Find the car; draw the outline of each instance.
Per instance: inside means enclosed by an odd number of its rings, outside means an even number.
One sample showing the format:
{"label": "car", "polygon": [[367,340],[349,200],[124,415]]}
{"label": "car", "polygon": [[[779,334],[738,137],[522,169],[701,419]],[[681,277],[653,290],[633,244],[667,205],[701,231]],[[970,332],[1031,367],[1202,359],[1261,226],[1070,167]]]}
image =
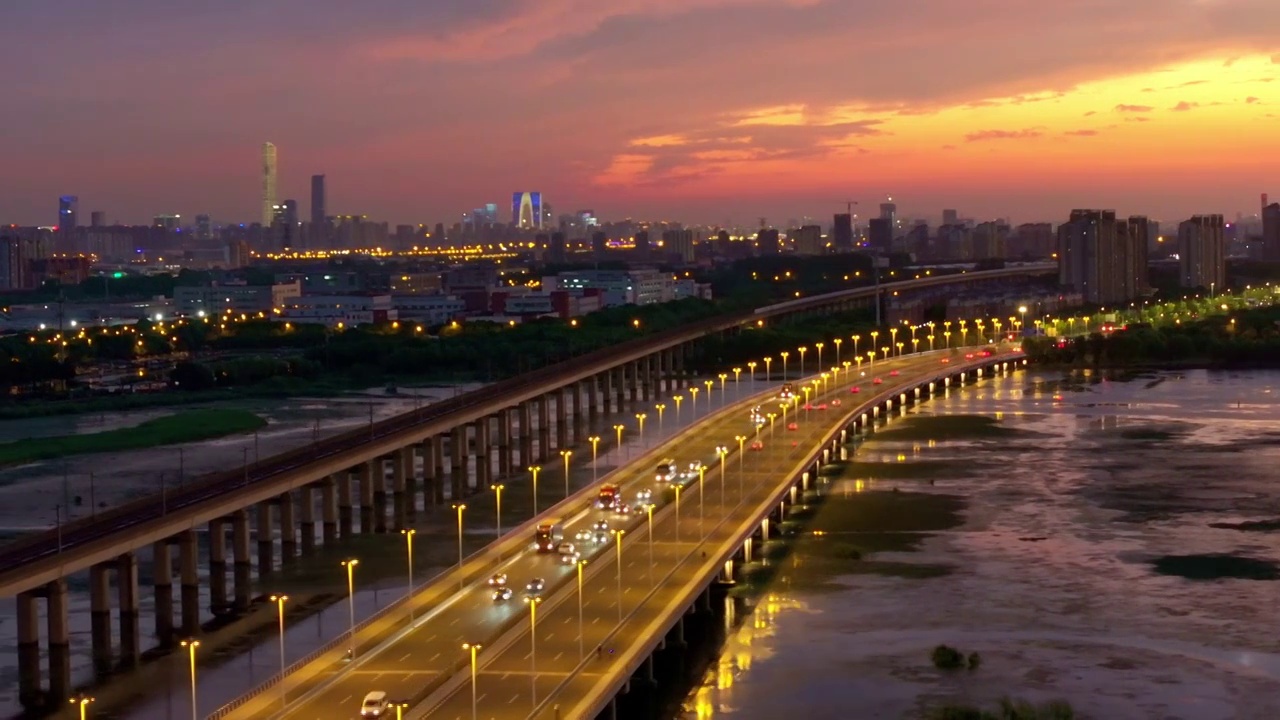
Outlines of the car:
{"label": "car", "polygon": [[492,587],[506,586],[508,579],[507,573],[499,572],[492,575],[488,580],[488,585]]}
{"label": "car", "polygon": [[825,403],[820,403],[815,406],[815,410],[823,411],[828,409],[828,405]]}
{"label": "car", "polygon": [[494,602],[502,602],[511,599],[513,592],[509,587],[504,585],[493,588],[492,593],[492,598]]}
{"label": "car", "polygon": [[856,386],[853,386],[850,390],[851,395],[852,394],[856,394],[860,393],[860,387]]}
{"label": "car", "polygon": [[804,410],[808,411],[818,409],[814,405],[806,403],[803,407]]}
{"label": "car", "polygon": [[609,523],[604,520],[599,520],[594,524],[593,529],[594,532],[601,532],[608,533],[610,529]]}
{"label": "car", "polygon": [[542,578],[534,578],[526,584],[525,591],[525,598],[537,598],[541,596],[545,588],[545,580]]}
{"label": "car", "polygon": [[361,704],[360,715],[363,718],[375,718],[382,717],[387,711],[390,704],[387,698],[387,693],[382,691],[373,691],[366,694]]}
{"label": "car", "polygon": [[652,490],[648,488],[643,488],[637,492],[636,495],[637,501],[644,503],[649,502],[652,497]]}
{"label": "car", "polygon": [[945,357],[941,359],[941,363],[944,364],[949,364],[950,362],[950,358],[945,358]]}
{"label": "car", "polygon": [[990,357],[992,356],[992,352],[988,350],[983,350],[980,354],[984,357]]}
{"label": "car", "polygon": [[879,385],[883,382],[881,378],[878,377],[873,380],[873,384],[875,385]]}
{"label": "car", "polygon": [[626,519],[632,515],[633,511],[632,507],[622,502],[618,502],[613,506],[612,511],[615,517]]}
{"label": "car", "polygon": [[966,352],[965,357],[967,360],[971,360],[975,358],[973,353],[967,353]]}
{"label": "car", "polygon": [[753,441],[749,447],[749,450],[754,451],[761,451],[764,449],[764,445],[762,441],[757,440]]}
{"label": "car", "polygon": [[831,405],[834,407],[839,407],[842,405],[842,401],[838,398],[831,400]]}
{"label": "car", "polygon": [[576,551],[570,554],[563,554],[559,555],[561,564],[566,565],[574,565],[581,559],[581,554]]}
{"label": "car", "polygon": [[590,529],[586,529],[576,532],[574,539],[579,542],[588,542],[593,538],[593,533]]}
{"label": "car", "polygon": [[792,422],[787,424],[787,430],[794,431],[798,430],[798,423]]}
{"label": "car", "polygon": [[891,370],[891,372],[889,373],[891,377],[898,377],[900,373],[899,372],[898,370]]}
{"label": "car", "polygon": [[700,461],[693,461],[688,464],[687,469],[683,475],[684,478],[689,479],[696,479],[699,475],[703,467],[703,463]]}
{"label": "car", "polygon": [[607,532],[596,532],[593,537],[593,542],[598,545],[603,545],[609,543],[612,538],[611,534]]}

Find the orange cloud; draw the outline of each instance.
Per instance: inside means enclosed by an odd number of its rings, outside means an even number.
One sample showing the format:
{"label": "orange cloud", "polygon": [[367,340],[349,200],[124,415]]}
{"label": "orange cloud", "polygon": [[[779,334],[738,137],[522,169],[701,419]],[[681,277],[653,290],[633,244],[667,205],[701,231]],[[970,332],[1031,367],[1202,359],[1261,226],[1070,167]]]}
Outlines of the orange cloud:
{"label": "orange cloud", "polygon": [[993,140],[1011,140],[1043,137],[1043,133],[1040,129],[1033,129],[1013,130],[986,130],[969,133],[965,137],[965,142],[979,142]]}
{"label": "orange cloud", "polygon": [[1115,112],[1126,113],[1146,113],[1151,112],[1155,109],[1153,106],[1128,104],[1119,104],[1114,107]]}

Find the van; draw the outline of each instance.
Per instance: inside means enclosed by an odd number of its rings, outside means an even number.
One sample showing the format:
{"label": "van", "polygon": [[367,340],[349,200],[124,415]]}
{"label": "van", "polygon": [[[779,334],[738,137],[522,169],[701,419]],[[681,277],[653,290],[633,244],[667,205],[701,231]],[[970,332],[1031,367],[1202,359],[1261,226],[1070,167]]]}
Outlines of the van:
{"label": "van", "polygon": [[372,691],[365,696],[361,706],[360,715],[363,718],[375,718],[382,717],[388,708],[387,693],[380,691]]}

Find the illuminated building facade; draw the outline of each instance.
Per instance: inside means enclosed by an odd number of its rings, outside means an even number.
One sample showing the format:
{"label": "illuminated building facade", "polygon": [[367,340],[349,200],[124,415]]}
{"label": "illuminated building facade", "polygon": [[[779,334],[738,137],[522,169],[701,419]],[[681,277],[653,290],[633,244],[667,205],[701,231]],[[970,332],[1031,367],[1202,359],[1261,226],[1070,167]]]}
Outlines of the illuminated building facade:
{"label": "illuminated building facade", "polygon": [[541,192],[517,192],[513,194],[512,211],[512,223],[522,229],[541,229],[543,225],[543,210]]}
{"label": "illuminated building facade", "polygon": [[264,227],[270,227],[274,217],[274,207],[277,203],[277,150],[274,144],[267,142],[262,145],[262,173],[261,222]]}

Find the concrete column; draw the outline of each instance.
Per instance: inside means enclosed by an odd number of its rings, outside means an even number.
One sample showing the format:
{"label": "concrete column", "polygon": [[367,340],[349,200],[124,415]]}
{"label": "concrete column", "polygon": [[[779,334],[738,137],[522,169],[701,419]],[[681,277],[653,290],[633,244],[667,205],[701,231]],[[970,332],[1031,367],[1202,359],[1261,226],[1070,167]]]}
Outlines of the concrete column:
{"label": "concrete column", "polygon": [[640,367],[639,362],[635,362],[627,364],[623,368],[623,372],[627,379],[628,394],[630,401],[633,405],[638,401],[639,397],[638,390]]}
{"label": "concrete column", "polygon": [[476,477],[476,488],[482,490],[487,490],[493,479],[491,446],[490,441],[490,418],[486,417],[477,421],[474,425],[474,446]]}
{"label": "concrete column", "polygon": [[413,446],[406,446],[393,454],[392,465],[392,510],[394,531],[398,532],[407,527],[406,521],[408,513],[408,499],[406,491],[409,477],[412,473],[414,460],[413,451]]}
{"label": "concrete column", "polygon": [[303,555],[309,555],[314,552],[316,543],[315,522],[315,508],[314,485],[305,485],[298,489],[298,499],[301,518],[300,522],[301,550]]}
{"label": "concrete column", "polygon": [[545,463],[551,455],[550,399],[549,395],[542,395],[537,399],[539,412],[538,425],[538,448],[536,456],[538,463]]}
{"label": "concrete column", "polygon": [[198,569],[199,557],[197,535],[192,529],[178,535],[179,555],[179,568],[181,599],[181,625],[183,634],[191,638],[200,632],[200,591]]}
{"label": "concrete column", "polygon": [[17,637],[18,649],[19,699],[22,706],[30,711],[40,706],[42,699],[42,677],[38,601],[36,592],[28,591],[17,594]]}
{"label": "concrete column", "polygon": [[652,369],[652,354],[638,361],[637,366],[638,386],[640,394],[640,399],[646,403],[650,400],[650,385]]}
{"label": "concrete column", "polygon": [[289,490],[279,496],[279,508],[281,547],[281,560],[282,566],[291,565],[295,562],[297,554],[297,537],[298,527],[296,519],[296,512],[294,494]]}
{"label": "concrete column", "polygon": [[141,650],[141,637],[139,620],[138,589],[138,565],[136,556],[132,553],[124,553],[116,560],[117,574],[118,607],[121,637],[120,652],[120,665],[124,668],[135,668],[140,660]]}
{"label": "concrete column", "polygon": [[570,446],[568,433],[569,429],[568,422],[567,394],[568,388],[562,387],[555,392],[556,400],[556,445],[558,449],[565,449]]}
{"label": "concrete column", "polygon": [[571,407],[573,422],[573,432],[575,444],[580,444],[584,442],[588,434],[586,430],[586,418],[583,412],[583,395],[586,390],[586,386],[582,381],[573,385],[571,391]]}
{"label": "concrete column", "polygon": [[351,481],[351,474],[348,470],[339,472],[331,476],[336,485],[337,497],[337,508],[340,537],[345,539],[353,536],[354,514]]}
{"label": "concrete column", "polygon": [[436,435],[431,438],[431,452],[432,492],[433,502],[437,505],[444,505],[444,480],[445,476],[444,465],[445,461],[444,440],[444,435]]}
{"label": "concrete column", "polygon": [[272,506],[271,501],[263,501],[257,504],[255,529],[258,551],[258,559],[257,570],[260,578],[271,574],[274,570],[274,535]]}
{"label": "concrete column", "polygon": [[[92,655],[95,674],[100,679],[109,674],[113,667],[113,641],[109,579],[110,566],[101,562],[90,567],[91,637]],[[19,618],[21,632],[21,612]]]}
{"label": "concrete column", "polygon": [[249,518],[247,510],[242,509],[232,513],[232,545],[234,561],[233,573],[234,587],[234,598],[233,607],[238,613],[248,610],[252,591],[252,569],[250,555],[250,537]]}
{"label": "concrete column", "polygon": [[51,582],[46,586],[47,605],[47,625],[49,645],[49,671],[50,677],[49,702],[52,707],[65,706],[70,697],[72,687],[70,643],[68,621],[68,605],[66,580],[61,578]]}
{"label": "concrete column", "polygon": [[366,465],[369,479],[372,485],[372,506],[374,519],[373,523],[374,533],[385,534],[388,528],[387,523],[386,469],[388,458],[383,457],[371,461]]}
{"label": "concrete column", "polygon": [[668,349],[659,353],[658,364],[659,364],[658,371],[659,376],[658,381],[658,388],[660,394],[670,393],[672,389],[671,378],[672,355]]}
{"label": "concrete column", "polygon": [[625,394],[625,385],[626,383],[624,366],[610,371],[615,376],[613,384],[615,395],[615,405],[617,410],[620,411],[624,408]]}
{"label": "concrete column", "polygon": [[356,478],[359,488],[360,522],[360,532],[365,535],[374,532],[374,491],[373,480],[375,468],[374,463],[370,461],[355,467]]}
{"label": "concrete column", "polygon": [[451,492],[451,497],[456,503],[465,496],[465,491],[467,483],[467,426],[459,425],[452,429],[450,442],[451,466],[450,476]]}
{"label": "concrete column", "polygon": [[526,401],[519,404],[519,462],[522,469],[537,464],[533,454],[533,438],[532,401]]}
{"label": "concrete column", "polygon": [[600,411],[600,395],[597,388],[599,375],[587,378],[584,382],[587,394],[587,403],[589,423],[593,428],[599,419]]}
{"label": "concrete column", "polygon": [[215,615],[225,613],[227,604],[226,563],[226,539],[224,523],[222,519],[215,519],[210,521],[208,526],[209,556],[210,608]]}
{"label": "concrete column", "polygon": [[418,504],[418,492],[421,475],[418,469],[418,459],[422,454],[422,444],[415,444],[403,449],[405,468],[405,480],[403,490],[405,497],[405,508],[407,520],[412,524],[417,512]]}
{"label": "concrete column", "polygon": [[336,484],[333,476],[328,476],[321,481],[321,506],[322,530],[322,541],[325,547],[332,545],[336,540],[338,535],[338,521],[336,497]]}
{"label": "concrete column", "polygon": [[500,478],[510,478],[514,473],[512,438],[512,410],[508,408],[500,411],[497,417],[498,470]]}
{"label": "concrete column", "polygon": [[172,557],[168,539],[158,541],[153,544],[153,565],[152,569],[154,593],[155,633],[160,647],[169,647],[173,639],[174,618],[173,613]]}
{"label": "concrete column", "polygon": [[598,376],[601,381],[601,385],[600,392],[603,412],[606,416],[610,414],[613,400],[613,375],[612,371],[605,371]]}

